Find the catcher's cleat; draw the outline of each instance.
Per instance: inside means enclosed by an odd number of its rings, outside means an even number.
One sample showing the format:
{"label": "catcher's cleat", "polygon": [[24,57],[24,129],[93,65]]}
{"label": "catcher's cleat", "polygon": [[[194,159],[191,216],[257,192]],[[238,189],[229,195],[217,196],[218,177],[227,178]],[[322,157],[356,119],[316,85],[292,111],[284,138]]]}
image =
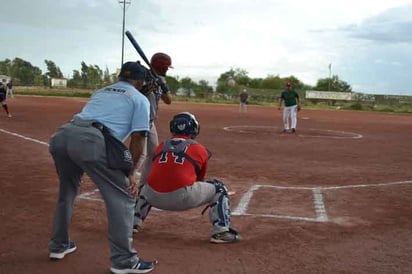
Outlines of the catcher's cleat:
{"label": "catcher's cleat", "polygon": [[234,243],[239,241],[240,239],[239,235],[236,231],[230,230],[232,231],[227,231],[215,234],[210,238],[210,242],[213,243],[219,244],[224,243]]}
{"label": "catcher's cleat", "polygon": [[149,262],[144,261],[140,259],[139,260],[133,267],[125,269],[120,269],[112,267],[110,269],[111,272],[117,274],[122,274],[141,273],[147,273],[152,271],[153,270],[154,270],[156,264],[158,263],[157,260]]}
{"label": "catcher's cleat", "polygon": [[68,248],[65,250],[61,252],[50,252],[49,257],[52,260],[59,260],[64,258],[65,256],[66,255],[75,252],[77,248],[74,242],[70,242]]}

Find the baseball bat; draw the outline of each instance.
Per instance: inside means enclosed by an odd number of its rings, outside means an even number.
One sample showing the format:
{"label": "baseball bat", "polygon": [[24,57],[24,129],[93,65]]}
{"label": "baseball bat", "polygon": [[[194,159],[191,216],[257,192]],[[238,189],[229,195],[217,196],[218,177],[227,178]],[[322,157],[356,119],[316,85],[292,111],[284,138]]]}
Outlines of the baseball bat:
{"label": "baseball bat", "polygon": [[130,31],[126,31],[125,33],[129,40],[132,44],[140,56],[149,67],[152,72],[153,72],[152,66],[151,65],[145,54],[142,49],[137,42],[133,36]]}

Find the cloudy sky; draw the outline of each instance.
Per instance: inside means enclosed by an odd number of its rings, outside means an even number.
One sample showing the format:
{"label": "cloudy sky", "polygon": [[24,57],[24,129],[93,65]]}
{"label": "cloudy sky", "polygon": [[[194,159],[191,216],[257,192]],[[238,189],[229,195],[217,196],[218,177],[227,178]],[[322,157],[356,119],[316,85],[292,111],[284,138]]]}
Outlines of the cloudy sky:
{"label": "cloudy sky", "polygon": [[[355,91],[380,94],[412,94],[412,0],[259,0],[125,0],[132,3],[126,7],[126,29],[131,31],[149,58],[154,52],[163,51],[172,56],[174,69],[168,72],[170,76],[189,77],[197,81],[203,79],[214,85],[218,76],[232,68],[245,69],[252,78],[276,75],[283,77],[294,75],[306,84],[315,85],[318,79],[328,77],[330,73],[349,83]],[[123,5],[117,0],[11,0],[1,2],[0,28],[2,32],[0,46],[0,60],[22,58],[46,72],[45,59],[54,61],[66,77],[71,77],[73,69],[79,70],[82,61],[89,65],[97,65],[103,70],[107,67],[112,73],[121,65]],[[125,37],[124,61],[140,59],[129,41]]]}

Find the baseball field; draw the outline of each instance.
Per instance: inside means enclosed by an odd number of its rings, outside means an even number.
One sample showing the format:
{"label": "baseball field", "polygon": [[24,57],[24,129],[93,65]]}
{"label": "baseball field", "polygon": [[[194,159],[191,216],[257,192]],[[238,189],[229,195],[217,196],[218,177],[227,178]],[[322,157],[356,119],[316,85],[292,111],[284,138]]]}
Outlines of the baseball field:
{"label": "baseball field", "polygon": [[[157,127],[161,140],[169,136],[169,122],[174,114],[185,110],[195,114],[201,126],[198,140],[212,151],[207,178],[220,178],[234,193],[231,197],[232,224],[241,234],[240,243],[219,245],[208,243],[211,229],[207,214],[201,215],[202,208],[181,212],[152,211],[145,222],[143,230],[134,236],[134,244],[141,257],[147,260],[156,259],[160,262],[153,273],[207,274],[213,273],[412,273],[412,115],[348,111],[314,110],[304,109],[299,113],[296,133],[282,133],[281,112],[274,106],[248,106],[248,113],[238,113],[238,105],[195,104],[176,102],[171,105],[161,105]],[[49,261],[47,248],[58,190],[57,176],[48,149],[49,137],[59,125],[67,121],[82,108],[87,99],[17,96],[8,102],[13,118],[9,118],[2,112],[0,116],[0,273],[63,274],[109,273],[110,264],[105,207],[93,183],[85,176],[75,207],[71,228],[71,236],[79,249],[60,262]]]}

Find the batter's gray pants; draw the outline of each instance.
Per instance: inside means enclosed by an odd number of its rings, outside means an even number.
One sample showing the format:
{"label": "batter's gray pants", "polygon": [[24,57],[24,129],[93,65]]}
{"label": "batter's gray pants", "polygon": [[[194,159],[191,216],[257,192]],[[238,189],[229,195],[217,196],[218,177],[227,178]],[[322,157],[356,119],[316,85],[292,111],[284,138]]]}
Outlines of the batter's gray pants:
{"label": "batter's gray pants", "polygon": [[54,252],[61,252],[66,249],[69,242],[69,226],[71,222],[74,200],[79,192],[82,176],[85,171],[97,186],[105,201],[108,221],[109,242],[112,266],[118,268],[130,268],[138,262],[137,252],[133,247],[133,240],[132,235],[135,200],[127,191],[129,184],[129,179],[120,171],[107,168],[104,138],[101,131],[91,126],[91,121],[76,120],[75,122],[66,124],[59,128],[51,138],[49,150],[53,157],[60,183],[58,200],[53,224],[52,237],[49,243],[49,251]]}
{"label": "batter's gray pants", "polygon": [[140,186],[146,184],[148,175],[149,175],[152,166],[153,156],[154,158],[154,153],[159,144],[158,135],[156,127],[153,121],[151,124],[149,135],[147,139],[147,154],[142,172],[140,179]]}

